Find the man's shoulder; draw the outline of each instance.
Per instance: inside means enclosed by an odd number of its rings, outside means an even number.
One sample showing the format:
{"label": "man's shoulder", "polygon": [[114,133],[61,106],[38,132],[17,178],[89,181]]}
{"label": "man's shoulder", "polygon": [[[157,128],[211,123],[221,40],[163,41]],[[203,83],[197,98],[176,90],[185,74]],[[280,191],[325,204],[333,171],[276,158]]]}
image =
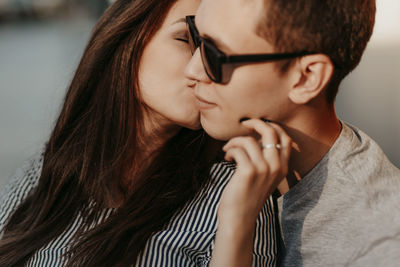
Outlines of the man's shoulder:
{"label": "man's shoulder", "polygon": [[[375,210],[377,214],[398,215],[393,210],[400,205],[400,171],[390,162],[377,144],[367,135],[356,128],[343,123],[342,133],[325,157],[294,187],[285,195],[284,202],[288,212],[306,212],[309,216],[320,215],[338,217],[367,216],[380,217],[374,215]],[[303,208],[299,211],[296,206],[300,204]]]}
{"label": "man's shoulder", "polygon": [[343,177],[354,184],[359,187],[368,186],[378,180],[382,182],[391,182],[400,186],[400,170],[391,163],[378,144],[370,137],[365,133],[354,126],[342,122],[343,127],[342,132],[336,143],[334,145],[328,155],[329,159],[327,165],[332,170],[331,174],[338,174],[338,178]]}
{"label": "man's shoulder", "polygon": [[400,170],[391,163],[379,146],[374,140],[365,133],[353,126],[343,123],[343,132],[341,135],[342,140],[339,140],[339,146],[335,147],[336,151],[336,156],[331,160],[335,161],[328,165],[332,168],[327,171],[328,178],[335,186],[341,188],[335,188],[341,190],[343,194],[354,196],[354,198],[348,197],[350,199],[358,198],[360,200],[352,205],[361,204],[364,200],[365,207],[381,210],[386,208],[391,209],[400,204]]}
{"label": "man's shoulder", "polygon": [[[321,259],[343,265],[348,264],[358,266],[370,260],[371,255],[378,254],[382,251],[387,251],[388,262],[393,263],[392,253],[398,252],[399,236],[395,234],[400,232],[400,213],[398,209],[400,202],[400,171],[394,166],[390,162],[376,143],[366,134],[354,127],[343,124],[342,133],[325,157],[321,161],[299,184],[289,191],[283,202],[282,222],[286,241],[294,244],[292,250],[302,254],[305,265],[321,265]],[[383,257],[372,256],[379,263]],[[315,255],[309,257],[305,255]]]}

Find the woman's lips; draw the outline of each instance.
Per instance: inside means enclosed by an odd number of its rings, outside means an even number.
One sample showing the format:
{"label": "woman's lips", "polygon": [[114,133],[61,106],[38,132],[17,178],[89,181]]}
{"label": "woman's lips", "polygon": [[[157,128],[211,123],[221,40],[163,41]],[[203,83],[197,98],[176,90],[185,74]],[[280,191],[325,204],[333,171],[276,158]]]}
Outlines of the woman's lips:
{"label": "woman's lips", "polygon": [[212,108],[216,107],[216,104],[209,102],[196,95],[196,105],[199,110],[203,110]]}

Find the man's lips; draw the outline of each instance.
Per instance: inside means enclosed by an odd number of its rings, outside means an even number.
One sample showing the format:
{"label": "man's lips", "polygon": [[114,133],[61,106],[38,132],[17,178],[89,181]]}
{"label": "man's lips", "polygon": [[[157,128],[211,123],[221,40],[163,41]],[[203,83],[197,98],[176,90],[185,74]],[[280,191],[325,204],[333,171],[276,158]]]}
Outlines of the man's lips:
{"label": "man's lips", "polygon": [[209,102],[197,95],[195,95],[196,99],[196,103],[197,107],[201,110],[208,109],[215,107],[216,107],[216,104],[211,102]]}

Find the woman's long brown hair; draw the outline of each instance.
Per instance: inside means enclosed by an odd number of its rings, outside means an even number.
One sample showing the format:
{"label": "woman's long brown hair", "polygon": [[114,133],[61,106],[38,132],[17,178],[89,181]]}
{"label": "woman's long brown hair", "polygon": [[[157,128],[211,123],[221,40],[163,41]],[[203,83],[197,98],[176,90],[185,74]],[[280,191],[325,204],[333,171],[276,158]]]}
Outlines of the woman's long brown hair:
{"label": "woman's long brown hair", "polygon": [[[83,226],[73,238],[73,245],[65,256],[68,266],[127,266],[135,263],[151,234],[162,229],[176,212],[195,196],[209,179],[209,170],[218,146],[201,131],[183,129],[152,156],[147,167],[141,170],[134,170],[139,166],[137,158],[139,151],[138,145],[143,137],[143,114],[138,85],[138,65],[144,48],[161,25],[169,9],[176,0],[117,0],[105,13],[96,26],[69,88],[59,117],[45,149],[44,161],[38,186],[8,219],[0,244],[0,266],[23,266],[35,252],[63,233],[79,214],[83,219]],[[124,196],[123,202],[110,217],[89,231],[85,229],[97,220],[100,214],[116,194]],[[127,191],[126,178],[134,179],[132,187]],[[132,170],[139,175],[128,177]]]}

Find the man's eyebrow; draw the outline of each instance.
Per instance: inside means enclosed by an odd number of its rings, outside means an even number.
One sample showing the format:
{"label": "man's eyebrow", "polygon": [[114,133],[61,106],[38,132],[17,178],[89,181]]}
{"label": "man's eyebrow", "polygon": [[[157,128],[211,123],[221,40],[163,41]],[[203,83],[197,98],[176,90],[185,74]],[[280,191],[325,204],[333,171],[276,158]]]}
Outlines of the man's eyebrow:
{"label": "man's eyebrow", "polygon": [[196,24],[196,20],[194,20],[194,23],[199,35],[204,38],[214,43],[217,47],[219,49],[225,52],[232,52],[232,51],[227,44],[218,38],[214,38],[207,34],[200,34],[200,32]]}

